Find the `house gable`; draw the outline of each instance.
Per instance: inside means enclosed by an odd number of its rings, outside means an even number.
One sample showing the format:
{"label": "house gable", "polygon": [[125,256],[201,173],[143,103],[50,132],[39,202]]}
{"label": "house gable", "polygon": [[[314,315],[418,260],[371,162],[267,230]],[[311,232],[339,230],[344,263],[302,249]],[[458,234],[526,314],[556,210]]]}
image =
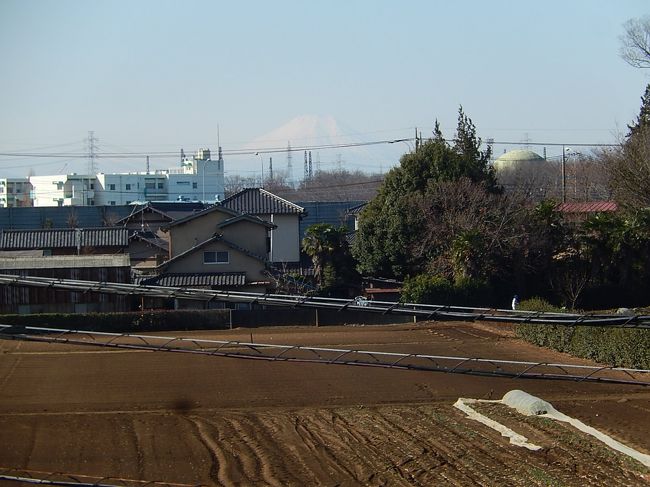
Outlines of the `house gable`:
{"label": "house gable", "polygon": [[166,273],[220,273],[245,272],[247,282],[259,281],[263,277],[262,272],[265,268],[265,259],[225,239],[221,235],[216,235],[200,243],[158,267]]}
{"label": "house gable", "polygon": [[223,234],[225,238],[258,255],[267,256],[267,245],[266,241],[268,230],[274,226],[258,218],[250,215],[242,215],[226,208],[215,205],[209,209],[173,223],[167,226],[170,243],[170,255],[172,259],[190,249],[212,237],[217,232]]}

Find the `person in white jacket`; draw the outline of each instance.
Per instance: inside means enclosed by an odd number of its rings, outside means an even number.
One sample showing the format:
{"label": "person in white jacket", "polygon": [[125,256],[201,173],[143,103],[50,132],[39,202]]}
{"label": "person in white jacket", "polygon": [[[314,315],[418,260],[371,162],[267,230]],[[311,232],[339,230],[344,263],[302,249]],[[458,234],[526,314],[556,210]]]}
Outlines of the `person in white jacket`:
{"label": "person in white jacket", "polygon": [[514,295],[513,299],[511,304],[512,310],[516,310],[519,304],[519,299],[518,295]]}

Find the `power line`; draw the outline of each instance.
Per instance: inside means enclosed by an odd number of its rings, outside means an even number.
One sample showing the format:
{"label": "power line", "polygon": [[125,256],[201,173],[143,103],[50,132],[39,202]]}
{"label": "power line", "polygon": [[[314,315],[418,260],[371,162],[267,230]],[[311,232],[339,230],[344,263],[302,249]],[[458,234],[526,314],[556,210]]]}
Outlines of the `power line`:
{"label": "power line", "polygon": [[[340,149],[384,145],[389,145],[402,142],[415,142],[415,137],[407,138],[332,144],[310,145],[279,147],[263,147],[248,149],[239,149],[223,150],[223,156],[229,156],[256,155],[262,153],[285,153],[333,149]],[[619,143],[609,143],[533,142],[509,141],[493,141],[492,144],[497,145],[530,146],[553,146],[598,147],[621,147]],[[99,152],[94,155],[98,158],[128,158],[149,156],[162,158],[171,157],[178,158],[178,151],[155,151],[133,152]],[[31,152],[0,152],[0,156],[9,157],[44,157],[85,158],[89,156],[88,152],[84,153],[68,152],[51,152],[47,153]],[[453,143],[455,139],[445,139],[448,143]]]}

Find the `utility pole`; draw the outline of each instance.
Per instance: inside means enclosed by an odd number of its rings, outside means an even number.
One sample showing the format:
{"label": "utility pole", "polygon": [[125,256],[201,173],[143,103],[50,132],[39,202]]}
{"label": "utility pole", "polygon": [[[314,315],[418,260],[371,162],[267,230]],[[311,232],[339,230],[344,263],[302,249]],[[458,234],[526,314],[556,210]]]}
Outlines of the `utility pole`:
{"label": "utility pole", "polygon": [[566,201],[566,149],[564,145],[562,147],[562,162],[561,166],[562,188],[562,202],[565,203]]}

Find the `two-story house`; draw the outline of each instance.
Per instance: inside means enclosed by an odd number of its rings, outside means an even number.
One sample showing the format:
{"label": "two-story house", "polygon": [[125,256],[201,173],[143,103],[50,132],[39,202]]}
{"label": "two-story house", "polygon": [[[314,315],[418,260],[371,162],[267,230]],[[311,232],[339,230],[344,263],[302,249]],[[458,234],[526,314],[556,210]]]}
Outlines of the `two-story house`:
{"label": "two-story house", "polygon": [[157,277],[147,280],[147,284],[167,286],[202,287],[257,292],[265,292],[270,286],[266,272],[270,247],[270,232],[276,226],[255,216],[242,214],[219,205],[215,205],[207,209],[170,223],[162,228],[168,235],[169,259],[155,269],[160,273]]}

